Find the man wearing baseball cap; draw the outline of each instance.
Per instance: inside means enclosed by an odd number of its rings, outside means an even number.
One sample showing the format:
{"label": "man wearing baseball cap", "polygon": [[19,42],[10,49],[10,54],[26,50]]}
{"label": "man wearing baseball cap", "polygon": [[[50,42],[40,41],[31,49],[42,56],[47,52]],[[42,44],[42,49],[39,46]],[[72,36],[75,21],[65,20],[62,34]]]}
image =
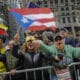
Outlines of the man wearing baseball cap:
{"label": "man wearing baseball cap", "polygon": [[[56,60],[58,60],[58,63],[57,62],[54,62],[54,60],[53,60],[53,65],[56,66],[56,68],[59,68],[59,69],[66,69],[67,66],[73,62],[73,58],[79,58],[80,57],[80,47],[78,48],[77,47],[72,47],[72,46],[68,45],[65,44],[65,41],[64,38],[62,36],[58,34],[58,35],[57,35],[54,37],[54,42],[52,46],[47,46],[47,45],[45,45],[45,44],[39,41],[39,42],[37,41],[35,42],[35,44],[38,44],[40,46],[40,49],[45,52],[46,54],[52,54],[53,56],[55,56]],[[72,77],[72,80],[76,80],[73,78],[73,76],[71,76]],[[57,56],[60,54],[60,57]],[[72,75],[73,72],[71,72],[71,75]],[[52,79],[52,80],[55,80],[55,79]],[[55,64],[57,64],[55,65]],[[62,56],[61,55],[62,55]],[[56,65],[57,65],[57,66]]]}

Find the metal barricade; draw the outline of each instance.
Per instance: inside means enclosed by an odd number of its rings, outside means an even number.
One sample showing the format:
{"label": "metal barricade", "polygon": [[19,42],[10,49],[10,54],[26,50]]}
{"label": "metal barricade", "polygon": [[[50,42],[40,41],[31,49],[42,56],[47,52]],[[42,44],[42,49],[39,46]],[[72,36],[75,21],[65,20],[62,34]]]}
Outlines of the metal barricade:
{"label": "metal barricade", "polygon": [[[75,62],[77,63],[72,63],[69,65],[68,66],[64,71],[64,69],[62,70],[56,71],[56,72],[58,79],[58,80],[80,80],[80,62]],[[25,73],[25,79],[18,79],[21,80],[46,80],[44,74],[44,70],[49,71],[51,68],[51,70],[55,68],[52,67],[54,66],[48,66],[46,67],[33,68],[29,69],[19,70],[14,73],[16,74]],[[0,76],[3,76],[1,77],[0,78],[4,77],[5,75],[9,75],[9,79],[7,80],[13,80],[12,77],[12,76],[11,72],[7,72],[3,73],[0,73]],[[39,74],[37,77],[36,73],[36,71],[41,71],[41,75],[43,75],[41,77],[43,78],[39,79],[36,78],[41,76]],[[34,75],[33,79],[29,79],[29,75],[28,74],[30,71],[32,73],[33,71],[33,77]],[[74,69],[73,70],[74,75],[72,76],[75,78],[72,79],[70,72],[70,69]],[[49,79],[47,80],[51,80],[51,76],[50,75],[51,75],[51,71],[50,70],[49,77]],[[0,80],[4,80],[2,79],[0,79]],[[37,73],[38,74],[40,72]],[[31,76],[32,78],[32,75]]]}
{"label": "metal barricade", "polygon": [[[45,80],[44,75],[44,70],[49,71],[47,70],[54,68],[51,66],[46,66],[48,67],[44,67],[34,68],[21,70],[16,71],[15,74],[25,73],[25,79],[26,80],[39,80],[41,79],[38,79],[36,78],[41,76],[39,75],[37,77],[37,75],[39,72],[38,71],[41,71],[41,75],[42,75],[41,78],[42,76],[41,80],[43,80]],[[12,77],[12,76],[11,72],[7,72],[3,73],[0,73],[0,76],[5,75],[9,76],[8,80],[13,80]],[[29,79],[29,77],[28,73],[31,72],[32,73],[33,72],[34,79],[33,77],[33,79]],[[24,80],[24,79],[18,79],[20,80]],[[49,80],[50,80],[50,76],[49,76]],[[32,76],[33,75],[30,76],[31,78]],[[50,75],[50,73],[48,74]],[[36,73],[37,71],[37,74]],[[1,80],[1,79],[0,78],[0,80]]]}
{"label": "metal barricade", "polygon": [[71,80],[80,80],[80,62],[76,62],[74,63],[70,63],[72,64],[68,65],[68,69],[70,70],[73,69],[72,73],[73,73],[72,77],[73,79]]}
{"label": "metal barricade", "polygon": [[64,69],[56,71],[56,72],[58,79],[59,80],[80,80],[80,62],[75,62],[77,63],[72,63],[69,65],[68,66],[66,69]]}

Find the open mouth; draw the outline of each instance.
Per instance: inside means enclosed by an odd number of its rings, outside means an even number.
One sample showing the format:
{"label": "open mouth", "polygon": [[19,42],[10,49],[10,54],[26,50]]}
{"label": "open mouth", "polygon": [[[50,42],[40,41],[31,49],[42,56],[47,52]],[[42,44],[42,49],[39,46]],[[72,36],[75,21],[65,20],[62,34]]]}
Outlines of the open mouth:
{"label": "open mouth", "polygon": [[33,46],[33,43],[31,42],[27,44],[30,46]]}

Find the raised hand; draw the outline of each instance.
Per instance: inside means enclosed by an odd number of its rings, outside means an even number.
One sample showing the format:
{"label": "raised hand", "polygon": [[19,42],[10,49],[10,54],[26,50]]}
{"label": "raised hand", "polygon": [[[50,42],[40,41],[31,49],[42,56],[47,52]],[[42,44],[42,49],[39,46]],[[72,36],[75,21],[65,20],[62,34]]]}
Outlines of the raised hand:
{"label": "raised hand", "polygon": [[14,36],[14,44],[18,44],[19,43],[19,39],[20,39],[19,33],[16,33]]}

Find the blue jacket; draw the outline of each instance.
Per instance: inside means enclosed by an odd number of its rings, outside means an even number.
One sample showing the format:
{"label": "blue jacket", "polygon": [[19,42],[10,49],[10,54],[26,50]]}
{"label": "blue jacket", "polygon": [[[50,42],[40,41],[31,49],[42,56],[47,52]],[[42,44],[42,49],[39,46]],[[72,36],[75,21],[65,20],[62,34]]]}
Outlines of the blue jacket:
{"label": "blue jacket", "polygon": [[65,43],[66,45],[70,45],[74,47],[76,46],[76,44],[74,38],[70,37],[66,37],[68,38],[65,38]]}

